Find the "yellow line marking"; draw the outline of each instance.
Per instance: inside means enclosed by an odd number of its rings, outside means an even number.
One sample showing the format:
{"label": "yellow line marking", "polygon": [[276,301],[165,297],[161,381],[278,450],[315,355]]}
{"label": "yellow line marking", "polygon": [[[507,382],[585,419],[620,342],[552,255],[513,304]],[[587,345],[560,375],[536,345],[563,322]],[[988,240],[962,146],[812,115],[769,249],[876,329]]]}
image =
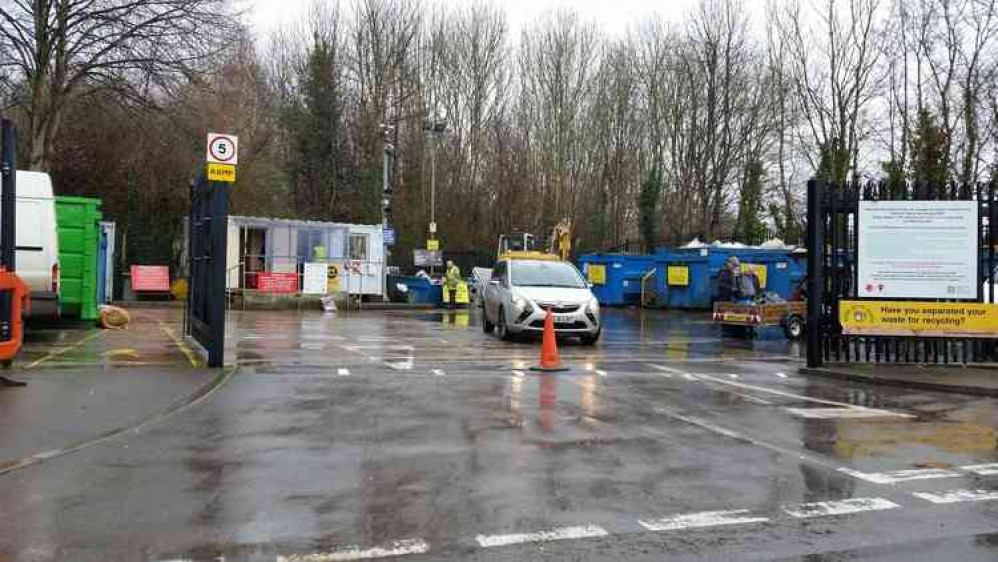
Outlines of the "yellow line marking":
{"label": "yellow line marking", "polygon": [[24,369],[31,369],[49,360],[79,347],[83,344],[99,336],[104,332],[102,330],[98,330],[81,339],[69,346],[50,353],[27,365]]}
{"label": "yellow line marking", "polygon": [[184,343],[182,339],[177,336],[174,331],[170,328],[161,320],[157,320],[160,328],[174,343],[184,354],[195,369],[201,367],[201,361],[193,351]]}

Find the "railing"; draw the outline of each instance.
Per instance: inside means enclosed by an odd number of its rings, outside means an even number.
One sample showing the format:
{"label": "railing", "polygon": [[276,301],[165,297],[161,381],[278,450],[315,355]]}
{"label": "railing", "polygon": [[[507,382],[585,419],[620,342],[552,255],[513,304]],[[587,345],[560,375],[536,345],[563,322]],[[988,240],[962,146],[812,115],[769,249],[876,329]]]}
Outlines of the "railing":
{"label": "railing", "polygon": [[[337,294],[347,295],[347,309],[354,303],[359,309],[363,295],[383,295],[384,264],[380,261],[333,258],[317,258],[305,260],[296,255],[242,254],[239,263],[228,268],[226,272],[227,291],[252,292],[267,294],[284,294],[297,296],[299,310],[301,305],[301,297],[306,295]],[[325,293],[307,292],[310,279],[305,273],[305,264],[323,264],[327,266],[326,288]],[[259,268],[248,269],[248,262],[258,261]],[[261,287],[261,282],[274,284],[267,288]],[[274,279],[267,279],[264,275],[275,275]],[[241,302],[245,309],[245,297]],[[276,276],[288,278],[283,280]],[[295,281],[290,281],[292,275]]]}

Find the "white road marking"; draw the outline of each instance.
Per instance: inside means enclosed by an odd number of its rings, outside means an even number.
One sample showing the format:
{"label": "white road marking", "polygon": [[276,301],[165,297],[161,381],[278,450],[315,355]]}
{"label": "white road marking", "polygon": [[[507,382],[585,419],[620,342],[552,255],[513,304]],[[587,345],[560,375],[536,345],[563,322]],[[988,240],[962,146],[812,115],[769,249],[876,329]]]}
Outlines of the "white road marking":
{"label": "white road marking", "polygon": [[340,376],[348,376],[351,374],[350,373],[349,369],[345,368],[338,368],[337,371],[337,375]]}
{"label": "white road marking", "polygon": [[663,372],[663,376],[667,378],[671,378],[671,375],[681,375],[685,374],[683,371],[665,366],[661,365],[653,364],[648,365],[653,368]]}
{"label": "white road marking", "polygon": [[352,547],[326,553],[317,553],[301,555],[277,556],[277,562],[334,562],[360,560],[374,559],[425,553],[429,551],[429,545],[423,540],[418,538],[397,541],[388,546],[378,547],[362,550],[358,547]]}
{"label": "white road marking", "polygon": [[857,418],[890,417],[911,417],[906,414],[899,413],[883,410],[851,406],[853,407],[819,408],[800,408],[788,407],[784,409],[792,414],[805,418],[812,419]]}
{"label": "white road marking", "polygon": [[525,376],[525,372],[520,370],[515,370],[511,371],[514,376],[519,377],[523,377]]}
{"label": "white road marking", "polygon": [[777,377],[786,379],[789,376],[785,373],[781,372],[777,372],[776,375]]}
{"label": "white road marking", "polygon": [[687,423],[692,424],[727,437],[742,440],[746,440],[753,441],[748,438],[736,432],[713,424],[701,419],[675,413],[667,409],[659,407],[656,411],[663,413]]}
{"label": "white road marking", "polygon": [[807,518],[858,513],[869,511],[877,511],[898,508],[897,504],[882,498],[853,498],[849,499],[833,501],[806,503],[793,507],[784,507],[783,511],[794,518]]}
{"label": "white road marking", "polygon": [[845,403],[805,396],[766,387],[731,381],[703,374],[696,375],[701,379],[717,383],[754,391],[767,393],[792,399],[833,406],[861,410],[877,412],[882,412],[882,415],[891,415],[899,417],[914,417],[908,414],[890,412],[886,410],[881,410]]}
{"label": "white road marking", "polygon": [[998,499],[998,491],[994,490],[981,490],[957,489],[937,493],[925,492],[917,492],[912,495],[937,504],[946,504],[962,502],[994,500]]}
{"label": "white road marking", "polygon": [[736,510],[734,511],[716,511],[679,515],[651,521],[639,520],[639,524],[651,531],[664,531],[738,524],[745,524],[766,522],[770,519],[766,517],[749,516],[749,510]]}
{"label": "white road marking", "polygon": [[689,373],[683,373],[682,375],[685,380],[693,381],[698,380],[697,377]]}
{"label": "white road marking", "polygon": [[441,369],[432,369],[431,371],[433,375],[438,376],[445,376],[445,371]]}
{"label": "white road marking", "polygon": [[983,476],[998,475],[998,463],[993,463],[989,464],[969,465],[958,467],[962,470],[971,472]]}
{"label": "white road marking", "polygon": [[595,370],[595,372],[598,376],[605,377],[609,374],[604,370]]}
{"label": "white road marking", "polygon": [[902,470],[872,473],[865,473],[847,468],[840,468],[839,472],[870,482],[878,484],[894,484],[898,482],[929,479],[961,477],[961,474],[953,471],[942,469],[918,469]]}
{"label": "white road marking", "polygon": [[548,531],[530,533],[499,535],[479,535],[475,538],[481,547],[487,548],[534,542],[543,542],[606,536],[610,534],[603,528],[597,525],[587,524],[589,525],[558,528]]}
{"label": "white road marking", "polygon": [[740,377],[736,374],[728,374],[729,378],[733,379],[737,379]]}
{"label": "white road marking", "polygon": [[736,393],[732,393],[746,400],[757,404],[764,405],[772,405],[772,403],[764,399],[760,398],[747,394],[739,393],[735,392]]}

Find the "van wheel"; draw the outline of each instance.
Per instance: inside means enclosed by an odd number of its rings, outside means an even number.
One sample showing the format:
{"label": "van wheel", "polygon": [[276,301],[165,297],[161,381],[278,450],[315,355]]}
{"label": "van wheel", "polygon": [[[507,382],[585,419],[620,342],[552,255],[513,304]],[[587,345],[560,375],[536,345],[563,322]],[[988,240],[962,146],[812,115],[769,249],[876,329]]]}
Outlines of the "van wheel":
{"label": "van wheel", "polygon": [[484,333],[489,334],[493,333],[495,329],[495,325],[491,322],[490,322],[488,318],[487,313],[483,307],[482,312],[482,325]]}
{"label": "van wheel", "polygon": [[784,323],[784,331],[787,338],[792,341],[796,341],[801,339],[805,330],[805,324],[804,319],[799,315],[793,314],[788,316]]}
{"label": "van wheel", "polygon": [[496,323],[498,337],[503,341],[512,341],[512,335],[508,329],[505,317],[505,313],[503,309],[499,307],[498,311]]}

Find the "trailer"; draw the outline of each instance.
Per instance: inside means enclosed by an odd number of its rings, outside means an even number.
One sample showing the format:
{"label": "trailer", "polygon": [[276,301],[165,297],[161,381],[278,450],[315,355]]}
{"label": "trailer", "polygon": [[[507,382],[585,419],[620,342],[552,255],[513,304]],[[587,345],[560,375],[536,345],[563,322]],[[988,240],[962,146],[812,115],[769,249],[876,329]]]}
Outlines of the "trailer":
{"label": "trailer", "polygon": [[754,303],[746,304],[734,302],[715,302],[713,309],[713,320],[720,323],[725,327],[733,327],[747,335],[752,334],[757,327],[778,326],[782,328],[787,338],[793,341],[801,339],[804,334],[806,323],[806,301],[784,301],[780,302]]}

